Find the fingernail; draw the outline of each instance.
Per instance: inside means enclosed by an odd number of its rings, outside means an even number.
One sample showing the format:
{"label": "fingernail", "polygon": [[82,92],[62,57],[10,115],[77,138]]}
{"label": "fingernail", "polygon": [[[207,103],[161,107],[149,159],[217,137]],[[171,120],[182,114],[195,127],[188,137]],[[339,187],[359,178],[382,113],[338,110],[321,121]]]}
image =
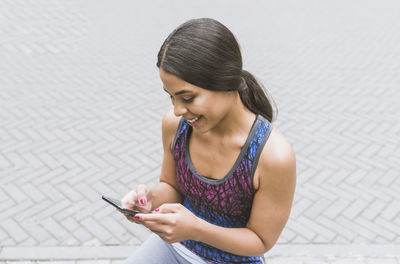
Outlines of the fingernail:
{"label": "fingernail", "polygon": [[140,217],[136,215],[133,217],[136,219],[140,219]]}
{"label": "fingernail", "polygon": [[140,202],[141,205],[145,205],[145,200],[143,199],[141,199]]}
{"label": "fingernail", "polygon": [[153,211],[158,212],[159,212],[159,210],[161,209],[157,208]]}

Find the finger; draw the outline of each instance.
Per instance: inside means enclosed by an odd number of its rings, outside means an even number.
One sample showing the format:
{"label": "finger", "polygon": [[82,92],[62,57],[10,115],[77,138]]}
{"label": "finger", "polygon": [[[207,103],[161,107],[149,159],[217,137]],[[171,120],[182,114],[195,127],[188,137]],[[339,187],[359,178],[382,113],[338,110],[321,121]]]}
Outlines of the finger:
{"label": "finger", "polygon": [[139,204],[143,206],[147,204],[147,197],[148,189],[146,185],[142,184],[139,184],[136,190],[137,194],[137,199],[139,202]]}
{"label": "finger", "polygon": [[138,214],[134,217],[139,220],[143,222],[155,222],[159,224],[163,224],[168,222],[168,218],[169,218],[168,214]]}
{"label": "finger", "polygon": [[134,218],[134,216],[130,214],[123,212],[122,213],[127,219],[128,220],[131,222],[133,222],[137,224],[142,224],[138,219]]}
{"label": "finger", "polygon": [[156,234],[162,239],[164,239],[165,234],[163,232],[151,231]]}
{"label": "finger", "polygon": [[179,211],[181,209],[182,205],[178,203],[167,203],[160,206],[160,207],[155,209],[154,212],[159,213],[175,213]]}
{"label": "finger", "polygon": [[131,209],[131,210],[135,208],[137,201],[137,195],[136,190],[133,190],[130,192],[121,199],[121,203],[122,207],[129,209]]}
{"label": "finger", "polygon": [[142,222],[142,226],[143,225],[150,230],[155,233],[160,234],[165,234],[166,230],[166,225],[164,225],[158,222],[150,221],[148,222]]}
{"label": "finger", "polygon": [[125,216],[127,219],[128,220],[132,222],[135,222],[137,220],[133,218],[133,217],[129,215],[125,215]]}

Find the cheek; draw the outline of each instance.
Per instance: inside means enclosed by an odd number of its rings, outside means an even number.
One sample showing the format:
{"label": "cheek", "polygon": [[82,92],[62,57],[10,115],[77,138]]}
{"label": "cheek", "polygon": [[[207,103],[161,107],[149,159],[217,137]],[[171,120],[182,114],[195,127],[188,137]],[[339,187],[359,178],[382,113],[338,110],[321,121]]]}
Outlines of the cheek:
{"label": "cheek", "polygon": [[225,112],[231,107],[231,105],[229,99],[229,98],[222,96],[215,96],[211,101],[213,106],[211,107],[220,113]]}
{"label": "cheek", "polygon": [[208,102],[207,98],[201,97],[203,98],[196,98],[196,100],[191,104],[189,108],[194,114],[201,115],[207,115],[207,114],[212,106],[210,105],[209,104],[209,100]]}
{"label": "cheek", "polygon": [[210,120],[215,119],[219,119],[221,115],[222,115],[229,110],[229,105],[226,100],[226,98],[222,98],[214,96],[210,98],[205,97],[198,100],[193,106],[192,110],[198,112],[194,112],[201,115],[203,115],[208,119]]}

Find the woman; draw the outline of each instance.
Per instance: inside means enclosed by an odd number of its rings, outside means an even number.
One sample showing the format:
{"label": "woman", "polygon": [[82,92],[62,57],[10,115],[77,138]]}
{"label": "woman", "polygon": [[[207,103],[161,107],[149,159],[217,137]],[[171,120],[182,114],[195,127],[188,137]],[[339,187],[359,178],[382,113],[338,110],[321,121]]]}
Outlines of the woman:
{"label": "woman", "polygon": [[296,181],[295,156],[291,146],[282,134],[271,123],[274,118],[274,109],[272,101],[263,88],[249,72],[243,70],[240,48],[233,34],[221,23],[213,19],[204,18],[189,20],[173,31],[164,42],[159,52],[157,64],[164,89],[170,96],[174,109],[165,114],[162,121],[162,135],[164,154],[159,185],[150,190],[144,185],[140,185],[121,200],[123,206],[129,209],[150,210],[150,214],[141,213],[133,217],[125,215],[130,221],[147,226],[154,234],[126,262],[131,263],[264,263],[263,254],[274,246],[288,219],[292,204]]}

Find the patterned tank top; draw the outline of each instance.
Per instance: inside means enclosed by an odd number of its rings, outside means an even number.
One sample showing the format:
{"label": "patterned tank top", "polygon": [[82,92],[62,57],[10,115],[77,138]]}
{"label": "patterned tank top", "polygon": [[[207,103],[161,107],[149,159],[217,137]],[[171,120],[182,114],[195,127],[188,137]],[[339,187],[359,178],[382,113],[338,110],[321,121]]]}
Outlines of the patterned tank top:
{"label": "patterned tank top", "polygon": [[[181,118],[172,146],[175,161],[177,182],[180,190],[183,196],[183,205],[200,218],[219,226],[229,228],[241,228],[247,225],[250,215],[253,200],[255,193],[255,189],[253,185],[253,176],[258,163],[259,157],[272,129],[272,124],[260,115],[256,115],[256,117],[246,141],[235,163],[226,176],[221,179],[213,179],[202,176],[197,172],[192,163],[190,156],[188,143],[192,128],[184,118]],[[251,257],[232,254],[221,250],[201,242],[191,240],[181,241],[184,246],[202,258],[208,263],[263,263],[263,256]]]}

